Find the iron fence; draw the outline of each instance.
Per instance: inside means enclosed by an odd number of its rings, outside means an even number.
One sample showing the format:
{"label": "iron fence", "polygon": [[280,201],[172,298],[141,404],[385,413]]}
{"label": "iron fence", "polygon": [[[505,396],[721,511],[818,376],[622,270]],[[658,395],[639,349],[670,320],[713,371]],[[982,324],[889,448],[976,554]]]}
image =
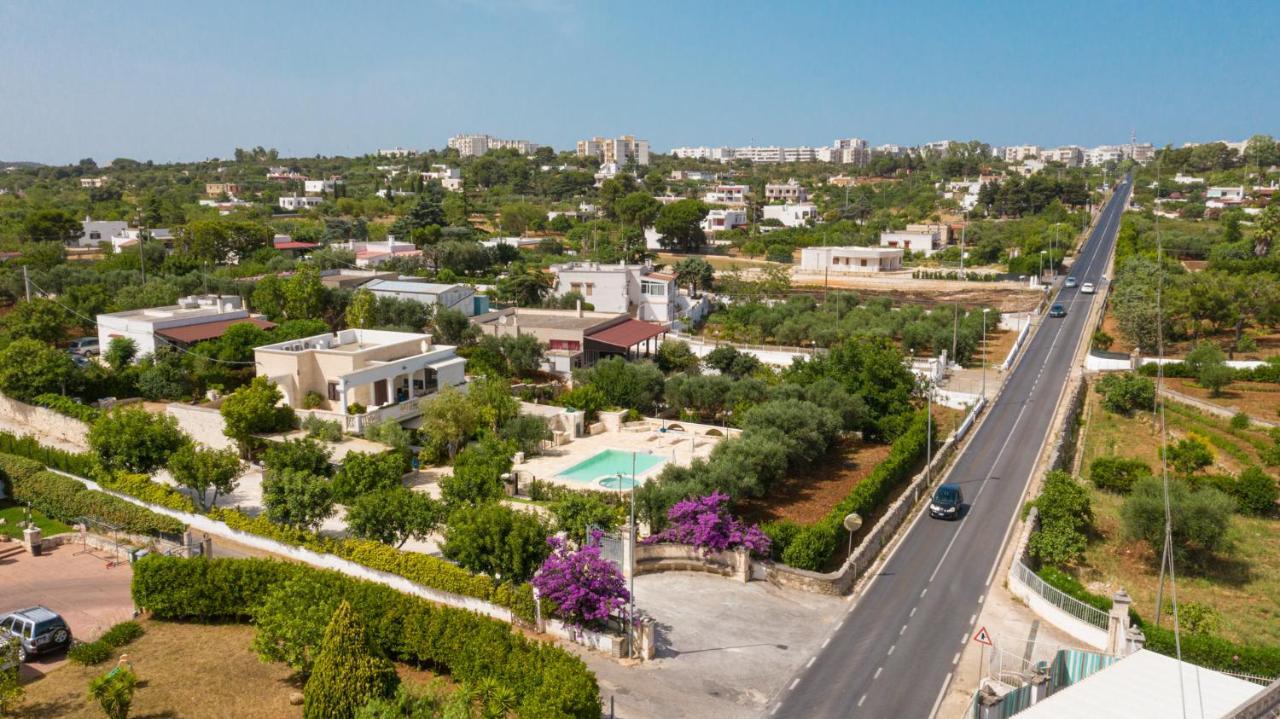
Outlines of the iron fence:
{"label": "iron fence", "polygon": [[1016,577],[1039,595],[1061,610],[1078,619],[1104,630],[1109,629],[1109,613],[1080,601],[1066,594],[1045,582],[1021,561],[1016,561],[1013,568]]}

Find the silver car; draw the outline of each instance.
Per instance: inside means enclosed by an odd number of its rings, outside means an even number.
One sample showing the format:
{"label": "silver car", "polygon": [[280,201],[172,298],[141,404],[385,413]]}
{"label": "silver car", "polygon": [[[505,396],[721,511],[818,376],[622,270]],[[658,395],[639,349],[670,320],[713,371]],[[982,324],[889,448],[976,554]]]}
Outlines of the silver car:
{"label": "silver car", "polygon": [[0,638],[6,639],[15,638],[19,641],[18,656],[20,662],[25,662],[32,656],[54,652],[68,648],[72,640],[70,628],[60,615],[43,606],[36,606],[7,613],[0,618]]}

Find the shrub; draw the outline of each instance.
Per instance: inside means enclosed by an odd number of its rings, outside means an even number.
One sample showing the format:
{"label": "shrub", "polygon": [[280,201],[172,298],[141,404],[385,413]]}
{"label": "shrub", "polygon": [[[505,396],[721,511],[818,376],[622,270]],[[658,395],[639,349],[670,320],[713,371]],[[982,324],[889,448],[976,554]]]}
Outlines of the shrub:
{"label": "shrub", "polygon": [[343,601],[334,612],[319,646],[312,672],[304,688],[304,719],[330,719],[334,717],[349,717],[371,700],[390,696],[398,683],[395,667],[385,657],[371,650],[362,624],[347,601]]}
{"label": "shrub", "polygon": [[556,608],[556,614],[577,626],[601,626],[613,613],[622,609],[630,598],[624,577],[616,564],[601,557],[599,542],[601,535],[597,530],[581,549],[574,551],[559,537],[550,537],[547,541],[552,551],[542,564],[532,582],[540,596],[549,599]]}
{"label": "shrub", "polygon": [[1231,486],[1229,493],[1235,499],[1240,510],[1253,515],[1268,516],[1275,511],[1277,499],[1280,499],[1280,491],[1275,480],[1257,467],[1249,467],[1242,471]]}
{"label": "shrub", "polygon": [[262,484],[262,500],[267,517],[272,521],[292,528],[315,531],[334,512],[334,503],[332,481],[302,470],[290,468],[266,472]]}
{"label": "shrub", "polygon": [[1131,490],[1133,485],[1139,478],[1152,475],[1151,469],[1146,463],[1139,460],[1110,456],[1096,458],[1090,465],[1089,472],[1089,480],[1100,489],[1125,494]]}
{"label": "shrub", "polygon": [[[276,660],[302,662],[322,643],[324,632],[337,606],[345,599],[365,626],[370,643],[396,660],[446,669],[454,681],[468,683],[489,677],[511,688],[517,698],[516,714],[523,717],[597,719],[600,713],[597,681],[580,659],[554,645],[531,640],[502,623],[465,610],[437,605],[383,586],[350,578],[334,572],[261,559],[186,559],[148,555],[134,566],[133,601],[160,618],[244,621],[252,617],[259,633],[254,646]],[[303,670],[302,663],[290,663],[295,669]]]}
{"label": "shrub", "polygon": [[1251,420],[1249,415],[1245,412],[1238,412],[1230,418],[1229,426],[1232,430],[1241,431],[1246,430],[1249,428]]}
{"label": "shrub", "polygon": [[755,525],[748,527],[729,513],[728,496],[720,493],[713,493],[706,496],[688,499],[675,504],[668,512],[668,528],[646,538],[643,543],[650,544],[667,542],[691,545],[699,548],[708,554],[742,547],[757,555],[769,556],[770,539]]}
{"label": "shrub", "polygon": [[100,410],[80,403],[68,397],[58,394],[47,393],[36,396],[32,400],[33,404],[51,409],[59,413],[79,420],[91,426],[103,414]]}
{"label": "shrub", "polygon": [[509,472],[512,466],[513,449],[511,444],[487,434],[480,442],[467,446],[456,457],[452,475],[440,480],[441,496],[447,505],[454,507],[464,504],[475,504],[499,498],[503,495],[502,474]]}
{"label": "shrub", "polygon": [[367,407],[359,402],[354,402],[347,405],[347,413],[350,415],[364,415],[367,411]]}
{"label": "shrub", "polygon": [[168,415],[156,415],[140,407],[123,407],[111,410],[94,423],[88,434],[89,445],[107,468],[142,473],[149,473],[163,466],[170,455],[190,440],[179,429],[175,418]]}
{"label": "shrub", "polygon": [[131,643],[143,635],[144,631],[139,623],[132,621],[126,621],[114,625],[101,636],[98,641],[103,643],[112,648],[118,648]]}
{"label": "shrub", "polygon": [[1040,527],[1031,537],[1028,544],[1028,551],[1041,562],[1053,565],[1071,564],[1081,557],[1087,545],[1086,532],[1093,520],[1088,491],[1065,472],[1054,470],[1047,475],[1041,494],[1034,502],[1039,513]]}
{"label": "shrub", "polygon": [[88,477],[93,477],[99,473],[101,466],[91,453],[74,453],[42,445],[33,436],[25,435],[20,437],[7,432],[0,432],[0,453],[24,457],[39,463],[41,471],[47,466],[72,474]]}
{"label": "shrub", "polygon": [[271,442],[262,453],[262,463],[268,473],[291,469],[323,477],[331,477],[334,473],[334,467],[331,460],[332,453],[329,449],[309,438]]}
{"label": "shrub", "polygon": [[1184,438],[1167,448],[1166,458],[1182,476],[1189,476],[1213,464],[1213,454],[1209,447],[1203,442],[1195,438]]}
{"label": "shrub", "polygon": [[588,526],[608,532],[615,528],[619,523],[618,511],[603,499],[600,492],[567,492],[549,506],[549,510],[556,521],[556,528],[577,546],[582,546],[586,543]]}
{"label": "shrub", "polygon": [[1155,399],[1155,391],[1154,382],[1149,378],[1129,373],[1110,373],[1102,376],[1095,384],[1095,390],[1103,396],[1102,407],[1114,413],[1127,415],[1136,410],[1146,410],[1153,407]]}
{"label": "shrub", "polygon": [[784,519],[761,524],[760,529],[770,540],[771,552],[774,557],[780,557],[801,529],[800,525],[791,520]]}
{"label": "shrub", "polygon": [[545,539],[550,531],[538,515],[514,510],[493,501],[473,507],[464,507],[453,512],[448,519],[442,551],[445,557],[468,569],[515,582],[524,582],[531,576],[550,551]]}
{"label": "shrub", "polygon": [[349,502],[366,493],[396,488],[401,486],[401,481],[406,469],[405,464],[405,454],[393,451],[377,453],[350,452],[345,456],[341,467],[334,477],[333,490],[335,499],[342,502]]}
{"label": "shrub", "polygon": [[342,425],[335,420],[324,420],[314,415],[309,415],[301,421],[300,426],[306,433],[308,437],[322,441],[335,443],[341,441],[343,437]]}
{"label": "shrub", "polygon": [[303,408],[309,410],[318,408],[324,405],[325,399],[320,393],[313,391],[308,391],[304,396],[302,404]]}
{"label": "shrub", "polygon": [[92,517],[115,526],[129,533],[144,534],[164,533],[173,534],[181,533],[185,526],[182,522],[156,513],[113,496],[89,489],[78,480],[46,471],[41,471],[25,476],[9,474],[14,498],[23,502],[31,502],[32,506],[47,515],[65,522],[72,522],[81,517]]}
{"label": "shrub", "polygon": [[109,719],[128,719],[134,693],[137,683],[136,675],[129,668],[118,668],[92,680],[89,685],[89,696],[96,701]]}
{"label": "shrub", "polygon": [[67,658],[74,663],[86,666],[102,663],[110,658],[112,653],[112,647],[106,643],[101,641],[76,644],[67,651]]}
{"label": "shrub", "polygon": [[[1177,479],[1170,481],[1169,498],[1172,521],[1173,548],[1178,559],[1185,563],[1190,561],[1203,562],[1215,553],[1227,550],[1229,546],[1227,535],[1234,506],[1232,499],[1220,491],[1207,487],[1192,491],[1184,480]],[[1132,492],[1120,510],[1126,531],[1130,538],[1144,540],[1152,547],[1157,559],[1164,542],[1165,522],[1164,491],[1161,479],[1145,478],[1136,483]]]}

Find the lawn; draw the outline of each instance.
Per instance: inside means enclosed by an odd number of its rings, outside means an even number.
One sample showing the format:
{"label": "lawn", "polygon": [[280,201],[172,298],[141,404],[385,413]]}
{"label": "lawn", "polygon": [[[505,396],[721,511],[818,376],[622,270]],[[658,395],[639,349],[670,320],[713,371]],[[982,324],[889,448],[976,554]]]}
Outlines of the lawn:
{"label": "lawn", "polygon": [[[0,504],[0,534],[15,539],[21,539],[23,531],[20,525],[25,520],[27,508],[3,499]],[[49,518],[33,508],[31,515],[32,519],[45,537],[72,531],[70,527],[56,520]]]}
{"label": "lawn", "polygon": [[[1280,645],[1280,520],[1236,515],[1232,520],[1233,551],[1201,568],[1178,566],[1178,596],[1180,604],[1194,603],[1212,607],[1221,614],[1219,635],[1233,641]],[[1091,493],[1097,536],[1091,542],[1078,575],[1090,590],[1107,596],[1122,587],[1133,597],[1135,609],[1146,619],[1153,619],[1158,578],[1158,561],[1147,543],[1126,540],[1120,517],[1123,496],[1097,490],[1085,482]],[[1090,461],[1098,456],[1115,455],[1143,460],[1158,471],[1159,443],[1158,425],[1150,413],[1140,412],[1128,418],[1101,409],[1098,395],[1091,390],[1087,402],[1087,421],[1083,436],[1082,475],[1086,475]],[[1257,442],[1267,439],[1265,433],[1254,430],[1231,430],[1224,419],[1206,415],[1184,405],[1169,403],[1166,410],[1170,441],[1193,434],[1209,443],[1215,454],[1215,466],[1209,470],[1237,472],[1245,466],[1257,462]]]}
{"label": "lawn", "polygon": [[[281,663],[263,663],[251,649],[255,628],[245,625],[213,625],[144,621],[146,635],[116,653],[112,660],[90,668],[69,663],[26,685],[26,699],[14,716],[18,719],[32,719],[55,716],[70,719],[102,719],[101,709],[86,702],[87,685],[92,678],[110,670],[121,651],[126,652],[140,681],[130,716],[158,719],[165,717],[235,717],[239,719],[284,719],[302,717],[302,707],[289,704],[289,696],[300,689],[293,671]],[[430,680],[428,673],[397,666],[403,681],[411,684]]]}

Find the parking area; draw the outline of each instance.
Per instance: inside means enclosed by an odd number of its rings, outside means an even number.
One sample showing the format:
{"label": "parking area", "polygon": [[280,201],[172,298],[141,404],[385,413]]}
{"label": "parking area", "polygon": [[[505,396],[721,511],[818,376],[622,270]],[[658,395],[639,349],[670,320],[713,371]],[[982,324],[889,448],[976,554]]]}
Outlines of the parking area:
{"label": "parking area", "polygon": [[[90,554],[82,554],[80,544],[61,545],[38,556],[29,555],[20,542],[0,542],[0,613],[42,604],[60,614],[68,623],[75,639],[92,640],[112,625],[132,618],[133,604],[130,594],[131,568],[128,564],[109,566],[106,560]],[[33,658],[24,668],[24,680],[36,678],[65,662],[64,654]]]}
{"label": "parking area", "polygon": [[624,719],[695,717],[731,718],[763,716],[771,698],[816,651],[849,605],[844,599],[783,589],[761,581],[743,584],[727,578],[698,573],[672,572],[636,577],[637,606],[659,623],[658,656],[654,661],[626,666],[595,653],[578,651],[598,677],[607,717],[612,699],[615,716]]}

